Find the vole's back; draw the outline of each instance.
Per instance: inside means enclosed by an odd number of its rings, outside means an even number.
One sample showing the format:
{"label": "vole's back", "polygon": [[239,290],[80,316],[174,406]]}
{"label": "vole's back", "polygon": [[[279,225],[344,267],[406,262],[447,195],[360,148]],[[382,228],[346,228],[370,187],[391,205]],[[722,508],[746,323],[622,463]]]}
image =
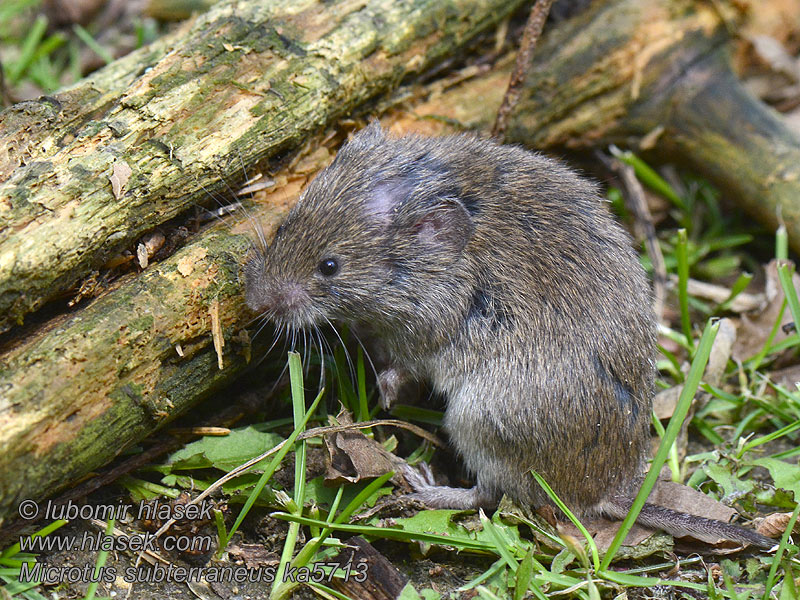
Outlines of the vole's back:
{"label": "vole's back", "polygon": [[543,475],[565,501],[578,510],[589,510],[611,493],[627,493],[642,469],[648,434],[654,374],[655,323],[647,281],[626,233],[613,220],[594,186],[554,161],[514,148],[464,137],[447,139],[438,152],[451,163],[448,178],[454,195],[462,199],[474,222],[474,232],[464,251],[472,291],[461,324],[452,335],[452,342],[424,360],[432,382],[448,397],[446,425],[452,439],[485,490],[508,493],[518,501],[538,505],[548,501],[527,472],[533,468]]}

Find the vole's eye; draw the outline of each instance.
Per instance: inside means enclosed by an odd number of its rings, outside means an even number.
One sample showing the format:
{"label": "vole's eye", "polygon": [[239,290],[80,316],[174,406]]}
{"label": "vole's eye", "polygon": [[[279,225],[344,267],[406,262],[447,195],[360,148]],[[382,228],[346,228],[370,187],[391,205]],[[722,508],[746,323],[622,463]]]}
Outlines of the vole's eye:
{"label": "vole's eye", "polygon": [[328,258],[321,261],[318,267],[319,272],[324,276],[329,277],[334,275],[339,271],[339,265],[336,259]]}

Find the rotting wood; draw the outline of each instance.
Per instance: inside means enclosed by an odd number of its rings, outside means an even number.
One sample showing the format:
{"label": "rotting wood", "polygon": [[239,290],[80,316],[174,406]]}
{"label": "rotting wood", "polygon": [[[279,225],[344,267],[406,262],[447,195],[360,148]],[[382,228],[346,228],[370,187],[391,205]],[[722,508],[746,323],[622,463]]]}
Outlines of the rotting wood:
{"label": "rotting wood", "polygon": [[[524,0],[460,0],[393,2],[386,0],[324,2],[320,0],[223,0],[187,27],[116,62],[62,93],[12,106],[0,116],[0,333],[23,321],[25,315],[70,286],[147,231],[206,198],[219,188],[219,174],[235,172],[297,146],[308,136],[364,102],[396,87],[402,79],[423,71],[511,13]],[[130,173],[123,186],[110,180],[115,170]]]}
{"label": "rotting wood", "polygon": [[[248,243],[245,238],[218,228],[200,236],[178,254],[148,267],[145,272],[46,331],[40,332],[0,358],[0,518],[8,514],[19,500],[53,493],[106,461],[241,372],[247,348],[236,342],[237,333],[251,317],[242,310],[241,288],[237,277]],[[563,115],[537,121],[520,112],[514,121],[518,138],[537,140],[544,145],[573,143],[582,147],[611,140],[635,143],[639,135],[635,127],[647,107],[646,98],[654,84],[665,79],[650,78],[650,73],[663,73],[671,52],[701,42],[722,72],[728,68],[717,53],[725,46],[710,12],[686,12],[689,2],[663,1],[649,19],[643,19],[635,1],[616,0],[614,14],[606,14],[601,27],[633,27],[638,33],[629,35],[621,28],[616,37],[604,38],[595,70],[587,68],[591,47],[580,43],[579,19],[553,28],[544,34],[529,85],[536,86],[525,109],[546,116],[547,105]],[[418,115],[434,115],[488,130],[507,83],[508,71],[492,71],[465,82],[413,108]],[[225,342],[224,369],[220,372],[212,343],[209,307],[215,298],[219,300],[219,319]],[[602,87],[598,71],[618,72],[624,55],[630,63],[641,50],[650,58],[637,68],[627,68],[627,78]],[[714,119],[701,128],[701,115],[692,121],[701,139],[726,129]],[[259,217],[273,223],[280,219],[289,205],[266,204]],[[442,120],[424,120],[431,133],[445,130]],[[756,183],[756,171],[750,169],[730,172]],[[298,184],[282,188],[283,200],[296,196]],[[643,47],[641,28],[645,24],[654,48]],[[593,20],[583,24],[589,38],[599,35]],[[540,60],[554,69],[547,87]],[[678,130],[674,125],[664,128],[665,144]],[[713,78],[695,79],[695,95],[705,94],[700,84]],[[609,110],[605,121],[589,109],[593,101],[598,111]],[[780,120],[770,114],[766,122],[777,132]],[[555,86],[561,68],[572,74]],[[179,266],[199,265],[187,274]],[[679,80],[673,79],[672,91],[680,89]],[[757,132],[763,121],[758,119],[752,125]],[[685,140],[691,140],[692,130],[686,129]],[[709,64],[697,58],[691,65]],[[756,116],[766,110],[756,105]],[[570,61],[573,52],[582,59]]]}
{"label": "rotting wood", "polygon": [[[679,162],[694,172],[703,174],[733,201],[766,227],[776,228],[779,213],[787,227],[791,248],[800,253],[800,137],[787,128],[781,116],[749,93],[730,68],[730,36],[712,5],[685,0],[660,0],[644,3],[633,0],[612,2],[595,2],[592,9],[544,33],[537,49],[518,104],[508,126],[507,140],[540,149],[557,148],[587,149],[612,143],[638,151],[640,142],[647,139],[648,155],[659,161]],[[469,128],[486,129],[494,119],[493,107],[499,104],[507,72],[494,72],[447,91],[424,109],[424,115],[447,114],[447,107],[460,105],[455,117]],[[481,96],[481,103],[468,101]]]}

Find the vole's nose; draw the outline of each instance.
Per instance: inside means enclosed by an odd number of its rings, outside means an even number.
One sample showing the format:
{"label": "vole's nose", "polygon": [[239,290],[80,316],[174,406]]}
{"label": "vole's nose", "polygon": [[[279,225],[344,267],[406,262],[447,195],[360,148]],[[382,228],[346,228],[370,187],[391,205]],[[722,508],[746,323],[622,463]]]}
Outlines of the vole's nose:
{"label": "vole's nose", "polygon": [[305,308],[310,300],[309,296],[305,289],[298,282],[284,282],[276,287],[274,295],[275,304],[274,308],[285,311],[286,314],[290,314],[295,311]]}
{"label": "vole's nose", "polygon": [[280,319],[290,319],[304,313],[310,302],[310,297],[302,285],[293,281],[282,281],[265,287],[257,300],[259,312],[268,313]]}

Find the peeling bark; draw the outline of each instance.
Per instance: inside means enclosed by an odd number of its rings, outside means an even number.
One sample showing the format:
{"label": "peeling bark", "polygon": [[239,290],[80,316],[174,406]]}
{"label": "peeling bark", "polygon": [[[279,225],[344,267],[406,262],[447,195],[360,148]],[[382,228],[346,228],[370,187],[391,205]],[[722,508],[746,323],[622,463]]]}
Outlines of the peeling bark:
{"label": "peeling bark", "polygon": [[[120,284],[118,288],[0,356],[0,520],[21,500],[55,492],[108,460],[231,379],[246,367],[247,344],[236,341],[251,317],[243,308],[239,273],[249,243],[245,236],[218,226],[201,235],[180,252]],[[665,127],[656,147],[674,159],[678,154],[736,198],[748,198],[755,214],[764,201],[784,206],[795,249],[800,236],[792,202],[800,196],[796,177],[798,141],[785,131],[778,116],[747,95],[730,72],[725,57],[726,38],[713,12],[703,4],[680,0],[661,0],[642,7],[634,0],[598,2],[593,12],[551,28],[543,36],[509,133],[542,149],[552,145],[587,147],[612,141],[630,146],[659,124]],[[77,134],[61,146],[44,144],[49,126],[64,128],[64,112],[52,107],[54,122],[20,135],[20,147],[42,154],[14,171],[0,190],[18,194],[0,197],[3,219],[13,212],[19,220],[7,219],[0,244],[0,272],[10,239],[22,240],[21,232],[51,231],[53,239],[36,237],[29,252],[57,253],[57,225],[72,226],[65,207],[73,206],[73,219],[100,224],[94,249],[65,258],[73,265],[32,290],[54,290],[54,280],[71,281],[118,243],[106,239],[117,232],[121,240],[181,209],[216,177],[240,171],[239,157],[249,162],[295,143],[348,108],[396,84],[404,74],[422,69],[405,63],[423,50],[405,47],[403,60],[384,50],[385,40],[366,53],[360,66],[352,64],[347,90],[331,91],[332,82],[316,81],[329,96],[292,96],[293,83],[281,80],[280,95],[308,111],[270,113],[252,121],[252,110],[240,116],[232,107],[279,98],[268,91],[256,100],[229,82],[194,94],[174,89],[147,90],[164,84],[149,72],[141,75],[118,61],[94,79],[110,87],[115,72],[132,96],[130,102],[99,93],[81,119],[70,121]],[[441,83],[430,83],[431,99],[414,107],[414,114],[443,117],[419,122],[430,132],[445,130],[442,120],[485,130],[491,125],[508,79],[508,70],[496,69],[440,93]],[[81,149],[126,160],[132,171],[120,202],[114,201],[107,168],[88,178]],[[173,101],[178,103],[161,115],[183,114],[183,123],[147,121],[155,129],[113,137],[108,114],[141,115]],[[264,202],[255,215],[269,225],[282,218],[303,181],[296,179]],[[302,34],[331,44],[346,33],[335,28],[336,15],[357,5],[339,2],[327,22],[318,12],[319,29]],[[224,339],[224,369],[220,371],[212,344],[210,307],[216,300]],[[155,64],[162,74],[178,64],[209,64],[175,49]],[[18,303],[26,285],[12,282],[17,271],[3,272],[0,288],[10,304]],[[223,111],[243,125],[220,131],[218,124],[205,131],[200,124]],[[276,58],[264,76],[247,85],[262,87],[287,65]],[[214,106],[202,119],[189,114],[204,98]],[[47,261],[29,264],[29,278],[53,268]],[[5,115],[5,132],[25,106]],[[212,71],[246,68],[238,63],[212,67]],[[327,65],[336,64],[329,48],[321,52]],[[75,190],[94,181],[83,197]],[[30,297],[23,303],[27,311],[37,303]],[[35,107],[51,111],[46,99]],[[172,159],[164,139],[173,140]],[[438,47],[426,36],[424,48]],[[460,10],[478,10],[463,1]],[[193,85],[191,78],[172,88]],[[63,107],[72,91],[60,96]],[[54,195],[51,206],[43,189]],[[164,182],[148,190],[148,182]],[[214,45],[213,34],[204,43]]]}
{"label": "peeling bark", "polygon": [[[0,333],[23,321],[25,315],[70,286],[142,234],[201,201],[219,187],[219,173],[245,168],[297,146],[308,136],[368,100],[395,88],[402,79],[421,72],[509,14],[523,0],[418,0],[414,2],[290,0],[241,0],[220,2],[191,25],[115,63],[58,95],[9,107],[0,118]],[[132,173],[117,200],[109,180],[115,164],[129,167]]]}

